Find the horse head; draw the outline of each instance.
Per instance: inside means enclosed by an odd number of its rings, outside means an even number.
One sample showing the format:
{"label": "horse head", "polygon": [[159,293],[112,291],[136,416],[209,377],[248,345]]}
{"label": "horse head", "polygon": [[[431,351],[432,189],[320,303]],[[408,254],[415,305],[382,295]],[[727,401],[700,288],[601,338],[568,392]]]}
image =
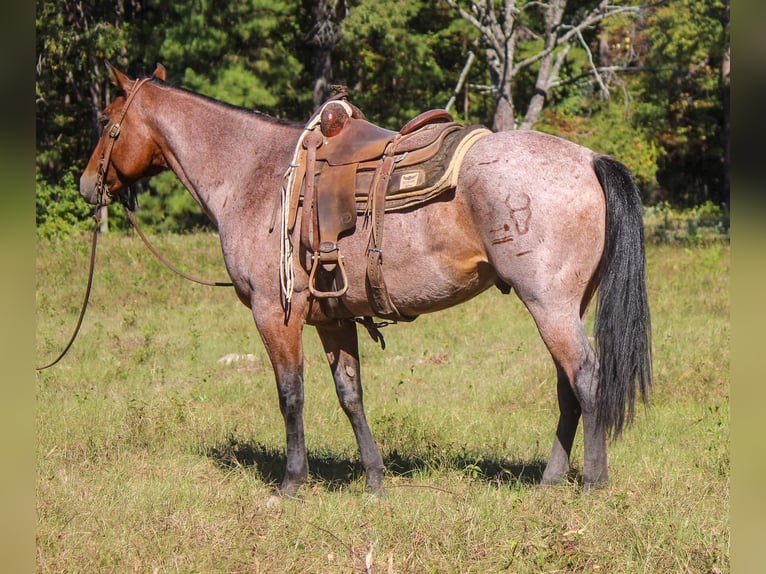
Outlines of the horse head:
{"label": "horse head", "polygon": [[99,115],[98,120],[101,127],[101,134],[80,180],[80,195],[91,204],[107,205],[115,197],[125,201],[131,185],[140,179],[154,175],[164,170],[167,166],[144,115],[144,106],[137,103],[136,97],[144,83],[154,78],[165,81],[165,69],[159,63],[151,77],[142,79],[131,79],[107,62],[106,66],[113,84],[117,88],[115,98]]}

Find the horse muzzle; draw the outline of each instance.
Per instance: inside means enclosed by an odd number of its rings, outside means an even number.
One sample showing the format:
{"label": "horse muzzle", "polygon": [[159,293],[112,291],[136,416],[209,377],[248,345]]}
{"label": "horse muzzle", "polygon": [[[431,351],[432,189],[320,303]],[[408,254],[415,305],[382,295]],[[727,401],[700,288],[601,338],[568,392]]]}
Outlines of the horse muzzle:
{"label": "horse muzzle", "polygon": [[109,205],[117,195],[108,188],[106,184],[105,177],[100,179],[97,174],[86,171],[81,176],[79,186],[79,191],[84,200],[90,204]]}

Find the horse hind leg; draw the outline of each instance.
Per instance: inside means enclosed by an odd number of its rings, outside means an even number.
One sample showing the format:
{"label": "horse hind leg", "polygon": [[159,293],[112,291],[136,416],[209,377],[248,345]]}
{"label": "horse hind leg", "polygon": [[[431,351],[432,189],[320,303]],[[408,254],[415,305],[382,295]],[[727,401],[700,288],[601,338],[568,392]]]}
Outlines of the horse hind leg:
{"label": "horse hind leg", "polygon": [[607,483],[608,477],[605,430],[598,420],[597,409],[598,366],[595,354],[588,340],[582,320],[576,312],[565,318],[531,307],[531,311],[543,339],[557,367],[557,390],[559,406],[559,420],[550,458],[543,475],[543,484],[558,483],[569,470],[569,458],[580,416],[583,422],[584,457],[583,486],[586,490]]}
{"label": "horse hind leg", "polygon": [[383,478],[384,466],[383,461],[368,424],[364,410],[356,324],[350,321],[340,321],[316,327],[331,368],[340,405],[351,423],[356,439],[362,464],[365,470],[367,487],[373,494],[383,494]]}
{"label": "horse hind leg", "polygon": [[557,365],[557,394],[559,410],[559,418],[552,448],[551,453],[542,478],[542,483],[546,485],[557,484],[566,476],[570,469],[570,461],[571,451],[582,411],[579,403],[573,391],[566,373]]}

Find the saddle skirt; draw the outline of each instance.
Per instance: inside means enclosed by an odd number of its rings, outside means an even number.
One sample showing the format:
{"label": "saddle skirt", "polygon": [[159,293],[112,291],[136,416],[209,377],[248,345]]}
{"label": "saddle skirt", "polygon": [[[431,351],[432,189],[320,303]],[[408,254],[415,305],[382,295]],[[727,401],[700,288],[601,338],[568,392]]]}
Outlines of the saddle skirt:
{"label": "saddle skirt", "polygon": [[421,205],[456,187],[461,163],[466,153],[474,143],[492,132],[481,126],[462,127],[446,110],[431,110],[418,115],[397,132],[380,127],[367,121],[361,111],[347,100],[345,90],[321,106],[307,124],[297,143],[292,162],[285,174],[282,193],[282,289],[284,299],[289,302],[292,289],[291,237],[297,218],[298,209],[302,209],[300,241],[311,255],[309,289],[320,300],[339,298],[347,289],[343,259],[337,244],[340,236],[355,232],[357,215],[364,215],[369,228],[367,288],[369,298],[378,316],[397,320],[410,319],[399,314],[388,295],[382,275],[382,236],[384,212],[405,210]]}

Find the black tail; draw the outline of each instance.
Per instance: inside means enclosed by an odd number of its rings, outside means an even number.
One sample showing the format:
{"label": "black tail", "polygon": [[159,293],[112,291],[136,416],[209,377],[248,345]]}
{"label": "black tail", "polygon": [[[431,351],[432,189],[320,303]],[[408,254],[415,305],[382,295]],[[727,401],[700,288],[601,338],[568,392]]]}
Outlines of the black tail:
{"label": "black tail", "polygon": [[644,236],[640,192],[628,169],[613,158],[600,155],[593,160],[594,169],[604,191],[606,200],[606,222],[604,250],[599,273],[600,283],[596,309],[595,334],[596,352],[599,358],[599,383],[597,395],[598,419],[610,436],[617,438],[626,424],[632,422],[637,386],[644,404],[648,401],[652,378],[651,323],[646,290]]}

